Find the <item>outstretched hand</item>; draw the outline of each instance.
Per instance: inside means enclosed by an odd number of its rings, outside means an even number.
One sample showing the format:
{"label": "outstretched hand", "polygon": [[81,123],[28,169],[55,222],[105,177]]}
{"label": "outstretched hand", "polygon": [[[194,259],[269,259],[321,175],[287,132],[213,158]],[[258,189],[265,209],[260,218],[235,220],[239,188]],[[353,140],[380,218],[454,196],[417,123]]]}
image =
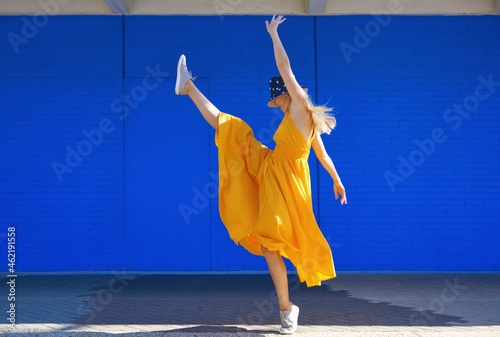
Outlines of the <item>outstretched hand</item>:
{"label": "outstretched hand", "polygon": [[272,32],[277,32],[277,28],[279,24],[280,24],[286,20],[282,15],[280,15],[277,17],[276,18],[276,14],[274,14],[271,20],[271,22],[270,24],[267,20],[265,21],[267,30],[269,34],[274,33]]}
{"label": "outstretched hand", "polygon": [[340,194],[342,196],[341,200],[341,204],[347,204],[346,194],[345,193],[345,189],[343,185],[339,180],[338,182],[334,183],[334,187],[335,199],[338,199],[338,194]]}

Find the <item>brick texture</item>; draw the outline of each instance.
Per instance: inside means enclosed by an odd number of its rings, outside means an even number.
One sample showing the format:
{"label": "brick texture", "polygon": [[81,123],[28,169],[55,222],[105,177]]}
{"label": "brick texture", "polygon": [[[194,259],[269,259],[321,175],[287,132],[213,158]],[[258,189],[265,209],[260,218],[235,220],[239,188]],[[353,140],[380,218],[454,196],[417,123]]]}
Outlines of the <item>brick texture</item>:
{"label": "brick texture", "polygon": [[[298,81],[307,87],[314,101],[334,107],[338,128],[322,138],[346,188],[348,205],[342,205],[335,199],[331,178],[311,152],[310,162],[314,207],[320,227],[331,245],[337,270],[377,271],[486,271],[499,270],[500,250],[494,239],[499,235],[497,210],[500,202],[499,118],[500,98],[500,20],[498,16],[361,16],[290,16],[279,32]],[[145,67],[158,64],[174,78],[178,56],[184,52],[193,75],[209,79],[210,91],[205,93],[220,110],[243,118],[253,129],[257,138],[273,149],[272,136],[283,114],[267,108],[269,78],[277,74],[271,41],[265,29],[264,16],[50,16],[45,24],[32,16],[2,16],[0,25],[3,38],[0,43],[0,247],[5,252],[6,227],[17,226],[17,271],[68,271],[121,269],[124,264],[123,153],[123,124],[113,104],[123,95],[123,77],[144,77]],[[265,261],[233,243],[219,217],[217,199],[211,199],[211,269],[218,271],[268,270]],[[210,171],[219,170],[213,129],[210,134]],[[54,165],[61,170],[65,165],[68,172],[57,174]],[[87,154],[78,160],[71,151]]]}

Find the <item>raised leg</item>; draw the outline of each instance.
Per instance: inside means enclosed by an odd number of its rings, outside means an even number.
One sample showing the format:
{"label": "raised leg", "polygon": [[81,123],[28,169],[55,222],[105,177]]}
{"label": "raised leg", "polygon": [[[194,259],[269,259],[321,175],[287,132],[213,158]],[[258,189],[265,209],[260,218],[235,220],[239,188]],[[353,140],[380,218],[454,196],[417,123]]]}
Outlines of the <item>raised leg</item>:
{"label": "raised leg", "polygon": [[219,128],[218,117],[220,112],[201,92],[190,79],[185,85],[185,90],[187,94],[192,100],[198,108],[207,122],[216,130],[220,129]]}
{"label": "raised leg", "polygon": [[282,258],[278,251],[270,251],[261,245],[261,247],[263,254],[266,259],[277,293],[279,302],[280,310],[292,310],[292,304],[289,299],[288,282],[286,267]]}

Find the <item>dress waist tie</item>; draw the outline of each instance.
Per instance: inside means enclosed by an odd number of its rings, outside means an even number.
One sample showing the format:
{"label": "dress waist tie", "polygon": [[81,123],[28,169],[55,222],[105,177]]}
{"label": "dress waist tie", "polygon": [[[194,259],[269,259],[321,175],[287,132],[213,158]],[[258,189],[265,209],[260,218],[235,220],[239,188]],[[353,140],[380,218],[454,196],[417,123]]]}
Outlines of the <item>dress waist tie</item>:
{"label": "dress waist tie", "polygon": [[303,159],[307,160],[310,152],[309,149],[298,148],[279,145],[277,144],[272,154],[273,156],[286,159]]}

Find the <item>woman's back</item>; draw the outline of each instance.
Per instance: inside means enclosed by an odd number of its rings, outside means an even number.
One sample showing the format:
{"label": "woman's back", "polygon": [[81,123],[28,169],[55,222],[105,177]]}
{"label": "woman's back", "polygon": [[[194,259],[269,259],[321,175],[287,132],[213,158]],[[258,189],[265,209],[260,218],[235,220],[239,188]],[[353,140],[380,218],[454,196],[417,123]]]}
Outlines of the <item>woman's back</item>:
{"label": "woman's back", "polygon": [[294,123],[297,128],[303,135],[306,141],[308,142],[310,141],[314,131],[314,126],[313,121],[311,115],[307,110],[305,106],[300,106],[295,105],[292,100],[289,111],[292,119]]}

